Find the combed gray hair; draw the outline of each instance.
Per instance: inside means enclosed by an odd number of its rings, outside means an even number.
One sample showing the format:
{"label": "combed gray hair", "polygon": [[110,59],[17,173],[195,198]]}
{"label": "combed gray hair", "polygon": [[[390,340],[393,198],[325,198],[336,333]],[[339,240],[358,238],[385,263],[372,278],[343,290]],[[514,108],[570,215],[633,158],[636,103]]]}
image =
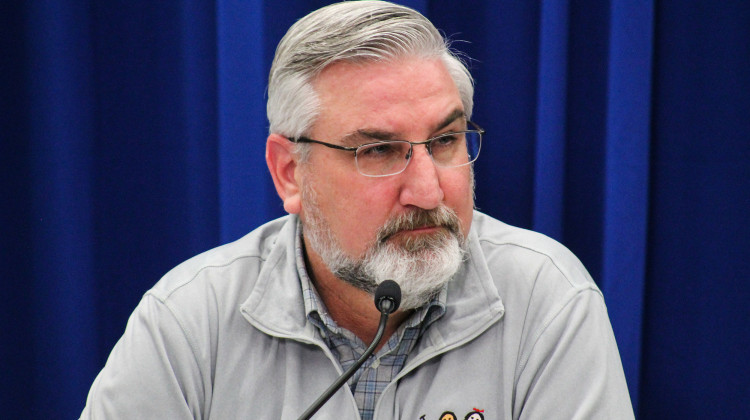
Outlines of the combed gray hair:
{"label": "combed gray hair", "polygon": [[[452,51],[449,43],[428,19],[413,9],[383,1],[348,1],[327,6],[313,12],[296,22],[288,31],[278,45],[269,75],[267,113],[270,125],[270,132],[294,138],[302,137],[311,128],[318,114],[319,100],[312,86],[314,79],[328,66],[337,62],[360,62],[393,60],[404,57],[437,58],[441,59],[455,83],[461,97],[466,117],[470,118],[473,106],[473,81],[468,70],[457,53]],[[300,146],[310,145],[298,144],[298,152],[302,152]]]}

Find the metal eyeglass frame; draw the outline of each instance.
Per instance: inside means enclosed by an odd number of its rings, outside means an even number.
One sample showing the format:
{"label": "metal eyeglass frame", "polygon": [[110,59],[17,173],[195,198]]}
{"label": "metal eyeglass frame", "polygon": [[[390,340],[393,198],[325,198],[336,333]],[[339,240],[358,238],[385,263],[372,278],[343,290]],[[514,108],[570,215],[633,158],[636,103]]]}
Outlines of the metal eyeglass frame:
{"label": "metal eyeglass frame", "polygon": [[[382,175],[374,175],[362,173],[357,164],[357,170],[361,175],[369,177],[384,177],[396,175],[403,172],[407,168],[413,153],[413,146],[418,145],[425,145],[429,155],[432,159],[431,143],[435,140],[452,135],[466,133],[477,133],[479,136],[479,147],[476,154],[473,159],[465,163],[453,166],[441,166],[450,168],[464,166],[473,163],[478,157],[481,150],[482,137],[486,131],[472,121],[467,120],[467,123],[475,128],[471,130],[464,130],[445,133],[420,142],[413,142],[405,140],[386,140],[363,144],[355,147],[351,147],[343,146],[312,139],[302,136],[296,139],[289,137],[286,138],[293,143],[310,143],[319,144],[330,148],[347,151],[354,152],[355,162],[356,165],[357,151],[361,148],[383,143],[397,142],[408,143],[410,147],[407,157],[407,162],[401,170],[394,173]],[[440,165],[435,161],[435,165]]]}

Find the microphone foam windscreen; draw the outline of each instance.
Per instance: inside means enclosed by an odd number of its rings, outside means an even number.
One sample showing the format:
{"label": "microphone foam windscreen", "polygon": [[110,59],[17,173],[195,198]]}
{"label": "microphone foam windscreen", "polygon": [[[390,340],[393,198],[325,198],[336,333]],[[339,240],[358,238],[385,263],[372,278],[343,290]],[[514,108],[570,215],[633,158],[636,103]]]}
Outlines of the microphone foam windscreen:
{"label": "microphone foam windscreen", "polygon": [[385,280],[378,286],[375,292],[375,301],[378,306],[381,299],[386,298],[386,297],[393,301],[395,307],[391,310],[394,311],[399,307],[401,299],[401,290],[399,285],[395,281],[391,280]]}

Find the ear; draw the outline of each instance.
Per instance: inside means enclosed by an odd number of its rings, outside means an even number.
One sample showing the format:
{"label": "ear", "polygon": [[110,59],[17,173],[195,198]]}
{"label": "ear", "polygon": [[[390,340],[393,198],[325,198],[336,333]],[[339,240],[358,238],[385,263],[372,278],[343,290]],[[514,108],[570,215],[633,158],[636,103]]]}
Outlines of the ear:
{"label": "ear", "polygon": [[270,134],[267,140],[266,151],[266,161],[276,189],[283,202],[285,211],[291,214],[298,214],[301,209],[300,189],[296,177],[297,163],[293,155],[294,144],[286,138],[277,134]]}

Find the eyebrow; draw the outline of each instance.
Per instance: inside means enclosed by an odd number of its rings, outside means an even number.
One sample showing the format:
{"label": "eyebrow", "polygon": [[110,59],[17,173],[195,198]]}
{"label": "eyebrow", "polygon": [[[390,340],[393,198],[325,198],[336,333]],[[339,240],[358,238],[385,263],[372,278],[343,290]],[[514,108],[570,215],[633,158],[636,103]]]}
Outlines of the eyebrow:
{"label": "eyebrow", "polygon": [[433,131],[438,131],[450,125],[456,120],[465,116],[464,110],[460,109],[456,109],[450,113],[444,120],[439,123]]}
{"label": "eyebrow", "polygon": [[[365,143],[369,141],[378,141],[401,140],[400,136],[392,132],[373,129],[359,129],[343,137],[341,141],[346,145],[357,146]],[[435,132],[439,131],[452,124],[458,119],[465,117],[465,112],[461,109],[455,109],[434,127],[432,131]]]}

